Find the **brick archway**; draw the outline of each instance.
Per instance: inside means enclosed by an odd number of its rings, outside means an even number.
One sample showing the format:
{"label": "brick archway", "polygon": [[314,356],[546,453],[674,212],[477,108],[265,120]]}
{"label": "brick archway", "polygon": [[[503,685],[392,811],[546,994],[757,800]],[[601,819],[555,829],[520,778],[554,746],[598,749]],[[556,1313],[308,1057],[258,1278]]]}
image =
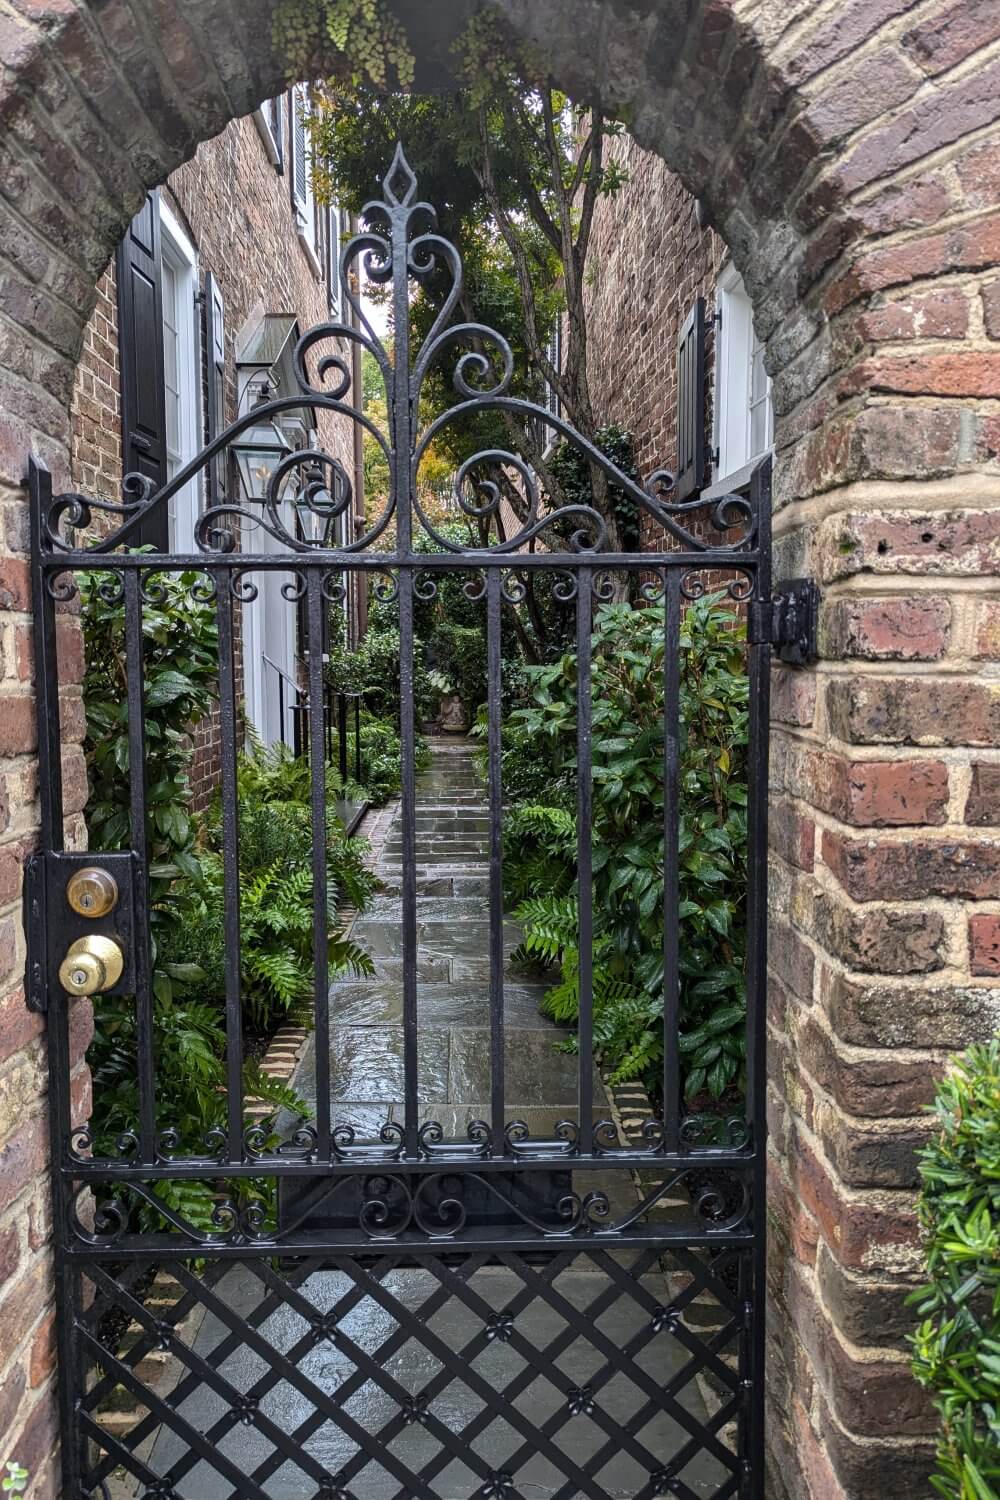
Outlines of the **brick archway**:
{"label": "brick archway", "polygon": [[[943,1052],[990,1031],[999,1011],[1000,717],[987,663],[1000,659],[1000,473],[1000,213],[1000,20],[988,0],[868,0],[864,3],[643,0],[494,0],[493,7],[536,43],[561,84],[581,99],[598,76],[641,142],[658,152],[702,200],[744,272],[776,384],[778,575],[813,571],[825,586],[822,667],[776,677],[773,783],[772,1068],[774,1357],[771,1364],[775,1490],[796,1497],[919,1492],[934,1424],[906,1369],[903,1295],[917,1262],[911,1192],[921,1107]],[[0,8],[0,474],[5,685],[0,744],[6,788],[0,883],[5,998],[0,1003],[0,1082],[28,1106],[0,1116],[0,1262],[26,1280],[16,1317],[38,1334],[15,1349],[0,1395],[0,1428],[18,1438],[17,1456],[44,1477],[55,1426],[45,1328],[48,1271],[32,1185],[44,1160],[43,1102],[29,1092],[39,1032],[20,995],[19,861],[32,835],[30,670],[17,646],[29,613],[22,480],[31,446],[65,479],[70,384],[97,277],[145,190],[283,82],[266,0],[10,0]],[[466,0],[428,18],[423,0],[398,0],[427,77],[441,76],[452,37],[479,3]]]}

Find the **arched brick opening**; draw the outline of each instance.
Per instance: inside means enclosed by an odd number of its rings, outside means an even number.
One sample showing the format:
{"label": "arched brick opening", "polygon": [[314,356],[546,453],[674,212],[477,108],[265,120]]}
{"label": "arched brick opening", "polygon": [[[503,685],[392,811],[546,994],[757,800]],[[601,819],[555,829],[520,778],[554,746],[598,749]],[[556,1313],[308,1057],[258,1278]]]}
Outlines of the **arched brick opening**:
{"label": "arched brick opening", "polygon": [[[903,1296],[917,1263],[911,1193],[922,1106],[943,1051],[989,1031],[998,1014],[1000,714],[987,663],[997,660],[1000,487],[1000,283],[990,272],[1000,255],[1000,18],[991,4],[954,0],[793,0],[781,6],[724,0],[494,0],[493,7],[538,45],[560,83],[581,99],[598,76],[641,142],[658,152],[702,200],[745,274],[776,385],[778,576],[813,571],[824,585],[823,662],[815,672],[776,676],[773,767],[772,1093],[772,1477],[777,1494],[860,1497],[921,1491],[933,1422],[906,1369]],[[36,1496],[58,1492],[48,1460],[56,1423],[48,1346],[41,1099],[37,1096],[39,1025],[23,1008],[18,864],[33,835],[30,669],[19,646],[29,614],[22,479],[33,446],[64,479],[71,378],[97,278],[144,191],[283,82],[267,0],[10,0],[0,11],[0,473],[4,674],[0,743],[5,788],[0,887],[4,996],[0,1004],[0,1257],[12,1276],[0,1323],[13,1355],[0,1397],[0,1425],[39,1478]],[[429,78],[447,66],[448,44],[479,0],[428,10],[421,0],[397,0]]]}

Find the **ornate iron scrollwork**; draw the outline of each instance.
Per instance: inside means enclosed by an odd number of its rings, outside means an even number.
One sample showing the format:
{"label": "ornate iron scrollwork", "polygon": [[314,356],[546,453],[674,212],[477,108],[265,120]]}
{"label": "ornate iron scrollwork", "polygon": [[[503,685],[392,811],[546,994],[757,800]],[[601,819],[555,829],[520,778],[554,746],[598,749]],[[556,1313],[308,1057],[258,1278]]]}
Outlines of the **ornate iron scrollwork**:
{"label": "ornate iron scrollwork", "polygon": [[[417,477],[435,440],[450,426],[486,411],[541,423],[577,449],[681,547],[700,554],[753,548],[758,530],[752,506],[743,496],[671,501],[675,476],[661,468],[642,487],[559,415],[512,392],[515,358],[502,334],[478,322],[452,322],[464,285],[458,248],[437,232],[435,208],[418,197],[416,178],[399,145],[378,199],[364,206],[364,229],[341,248],[338,273],[344,304],[352,308],[357,322],[327,321],[303,333],[292,356],[299,391],[259,404],[225,430],[158,491],[139,472],[125,475],[119,504],[67,492],[51,499],[41,532],[51,550],[77,553],[76,533],[88,530],[99,512],[111,527],[83,547],[87,553],[110,553],[133,540],[142,524],[254,425],[302,408],[339,415],[361,426],[382,449],[391,479],[383,508],[359,536],[338,549],[331,546],[338,517],[351,510],[354,498],[350,477],[338,457],[317,447],[291,452],[276,467],[261,503],[226,501],[209,507],[197,520],[195,547],[208,558],[238,551],[243,534],[262,530],[291,553],[327,552],[344,558],[368,551],[396,521],[396,558],[409,557],[419,530],[444,554],[515,554],[547,535],[553,550],[581,557],[607,551],[607,528],[601,514],[589,504],[571,504],[548,509],[536,476],[522,454],[490,446],[464,460],[453,479],[453,499],[461,514],[485,523],[498,513],[506,492],[501,475],[520,492],[522,514],[515,533],[478,548],[467,547],[440,531],[421,504]],[[390,431],[385,432],[353,403],[351,363],[343,354],[344,343],[354,343],[373,357],[384,383]],[[452,284],[420,349],[410,351],[410,289],[443,267]],[[458,402],[419,430],[420,399],[429,370],[456,349],[460,351],[450,375]],[[357,269],[372,282],[391,288],[395,335],[391,354],[367,318],[358,289]],[[516,594],[518,583],[512,576],[506,587]]]}

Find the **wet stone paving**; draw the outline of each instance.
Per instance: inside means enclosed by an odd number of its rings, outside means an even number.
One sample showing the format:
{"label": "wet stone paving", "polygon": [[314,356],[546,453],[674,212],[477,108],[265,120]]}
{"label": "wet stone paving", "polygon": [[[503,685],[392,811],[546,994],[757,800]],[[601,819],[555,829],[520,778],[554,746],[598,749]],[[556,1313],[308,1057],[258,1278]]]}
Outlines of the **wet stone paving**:
{"label": "wet stone paving", "polygon": [[[191,1338],[192,1349],[254,1405],[251,1421],[232,1422],[230,1395],[200,1383],[177,1407],[186,1422],[213,1439],[215,1451],[254,1483],[246,1493],[275,1500],[410,1500],[411,1495],[433,1500],[538,1500],[732,1494],[730,1469],[702,1448],[695,1424],[708,1421],[698,1383],[684,1375],[689,1352],[665,1324],[650,1334],[650,1313],[670,1302],[666,1276],[652,1252],[628,1274],[628,1252],[590,1254],[563,1239],[550,1257],[437,1254],[416,1266],[385,1246],[334,1267],[317,1262],[278,1270],[254,1260],[222,1268]],[[485,795],[468,741],[437,741],[417,786],[419,1083],[420,1119],[440,1121],[446,1136],[465,1137],[467,1124],[490,1116],[488,873]],[[335,983],[331,990],[331,1089],[333,1121],[372,1139],[387,1122],[402,1120],[401,838],[397,812],[378,863],[382,891],[352,930],[376,962],[373,978]],[[560,1032],[538,1009],[545,986],[507,967],[504,985],[506,1119],[524,1121],[534,1136],[551,1136],[558,1121],[576,1116],[577,1058],[557,1048]],[[152,1446],[150,1467],[171,1479],[177,1500],[222,1500],[234,1493],[232,1481],[164,1426]],[[613,1214],[627,1213],[637,1200],[629,1172],[565,1174],[574,1192],[607,1191]],[[291,1083],[302,1097],[315,1099],[315,1050],[310,1039]],[[308,1458],[294,1462],[268,1436],[269,1423],[295,1440]],[[578,1489],[570,1475],[603,1450],[608,1457]],[[604,1087],[595,1070],[595,1118],[610,1114]],[[380,1463],[356,1439],[361,1432],[385,1447]],[[446,1363],[455,1351],[470,1351],[460,1378]],[[661,1487],[651,1487],[649,1452],[663,1465]],[[248,1320],[254,1340],[233,1338],[234,1319]],[[503,937],[508,956],[519,938],[509,923]],[[625,1370],[618,1351],[636,1349]]]}

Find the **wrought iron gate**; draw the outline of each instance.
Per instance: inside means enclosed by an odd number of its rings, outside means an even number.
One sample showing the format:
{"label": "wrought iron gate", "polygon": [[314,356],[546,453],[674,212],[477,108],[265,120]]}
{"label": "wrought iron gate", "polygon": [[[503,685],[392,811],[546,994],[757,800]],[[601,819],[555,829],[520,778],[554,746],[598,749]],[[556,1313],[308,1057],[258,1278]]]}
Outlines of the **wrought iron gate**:
{"label": "wrought iron gate", "polygon": [[[462,279],[458,251],[440,237],[400,149],[360,234],[341,251],[340,280],[358,323],[321,325],[303,336],[295,353],[302,394],[268,403],[236,423],[158,493],[130,474],[121,505],[52,492],[48,472],[35,463],[30,488],[43,838],[29,875],[29,1004],[48,1011],[65,1494],[256,1500],[507,1497],[761,1496],[763,1410],[765,830],[769,659],[778,610],[771,594],[768,465],[757,472],[749,499],[672,503],[666,472],[641,489],[554,414],[510,395],[513,359],[503,339],[481,326],[451,323]],[[278,571],[305,624],[310,701],[324,699],[323,619],[354,571],[397,608],[401,648],[403,1081],[401,1118],[367,1137],[332,1114],[329,1069],[331,1025],[325,902],[326,787],[322,716],[311,720],[316,1079],[315,1117],[276,1141],[246,1119],[243,1082],[237,793],[239,618],[264,570]],[[503,613],[521,601],[528,573],[547,578],[570,618],[578,668],[578,857],[581,989],[578,1108],[549,1138],[536,1138],[505,1107],[500,650]],[[159,1109],[144,752],[143,616],[168,575],[182,574],[217,614],[228,1041],[225,1123],[198,1144],[184,1139]],[[414,606],[456,571],[486,606],[489,670],[488,732],[490,1109],[459,1139],[425,1116],[418,1094],[420,849],[415,809]],[[638,575],[644,600],[662,609],[664,640],[663,1112],[636,1136],[595,1112],[591,988],[591,630],[594,610],[623,574]],[[750,626],[745,1112],[724,1122],[684,1112],[679,1051],[680,630],[686,605],[708,582],[745,604]],[[131,844],[125,851],[75,853],[64,836],[57,643],[74,606],[77,573],[106,569],[105,597],[123,608],[128,675]],[[501,468],[521,507],[514,534],[461,550],[422,509],[416,477],[425,453],[446,424],[484,411],[533,417],[581,449],[662,531],[659,552],[610,552],[600,514],[583,505],[548,512],[535,475],[520,456],[491,448],[461,467],[454,488],[459,511],[486,524],[502,504]],[[128,550],[144,520],[255,424],[298,406],[359,420],[381,446],[392,476],[388,504],[359,540],[337,551],[328,545],[336,518],[354,502],[346,473],[327,451],[296,452],[279,463],[259,508],[227,499],[202,513],[190,557]],[[135,1008],[139,1114],[111,1154],[101,1154],[75,1115],[79,1054],[74,1000],[59,978],[128,999]],[[372,353],[386,383],[391,434],[350,408],[350,368],[342,340]],[[410,286],[433,273],[452,277],[447,304],[420,348],[411,348]],[[360,261],[367,276],[391,289],[395,340],[389,353],[365,319],[351,270]],[[420,395],[430,368],[455,352],[456,407],[420,432]],[[190,1220],[164,1185],[211,1183],[216,1199],[210,1225]],[[279,1187],[286,1207],[276,1220],[257,1193],[261,1182]],[[101,1416],[125,1392],[134,1414],[119,1426]],[[247,550],[260,527],[285,546],[282,553]],[[623,1211],[605,1185],[613,1176],[632,1195]],[[405,1375],[405,1350],[419,1350],[420,1380]],[[294,525],[281,495],[295,476]],[[79,973],[63,964],[74,943]]]}

